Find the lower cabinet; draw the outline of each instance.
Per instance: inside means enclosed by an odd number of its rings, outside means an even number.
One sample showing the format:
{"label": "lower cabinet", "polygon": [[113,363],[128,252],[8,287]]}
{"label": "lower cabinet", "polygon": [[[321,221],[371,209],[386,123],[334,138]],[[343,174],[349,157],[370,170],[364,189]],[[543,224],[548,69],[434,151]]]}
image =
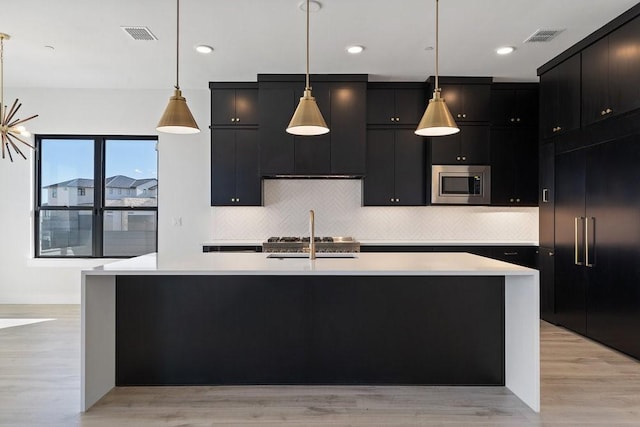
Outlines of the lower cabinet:
{"label": "lower cabinet", "polygon": [[424,138],[415,135],[413,129],[370,129],[367,133],[366,161],[367,169],[365,178],[363,182],[363,206],[422,206],[427,204],[426,191],[427,186],[426,159],[426,142]]}
{"label": "lower cabinet", "polygon": [[259,145],[257,129],[212,129],[211,134],[212,141],[211,146],[211,206],[262,206],[262,187],[259,169]]}

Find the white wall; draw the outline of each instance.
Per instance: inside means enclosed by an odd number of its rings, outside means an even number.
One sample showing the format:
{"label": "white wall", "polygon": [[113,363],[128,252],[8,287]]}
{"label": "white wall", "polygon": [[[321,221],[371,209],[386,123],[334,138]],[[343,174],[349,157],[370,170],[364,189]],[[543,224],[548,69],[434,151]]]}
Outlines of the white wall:
{"label": "white wall", "polygon": [[[316,209],[318,235],[352,235],[362,240],[375,239],[462,241],[537,241],[537,208],[446,207],[390,208],[361,207],[360,181],[347,180],[269,180],[265,182],[265,207],[244,208],[240,207],[211,208],[209,195],[210,167],[209,90],[183,92],[202,132],[196,135],[159,135],[159,215],[159,254],[168,257],[200,252],[202,242],[214,239],[251,239],[262,240],[271,235],[304,235],[307,229],[307,209]],[[33,157],[29,150],[29,160],[0,161],[0,303],[80,303],[80,269],[101,264],[106,260],[53,260],[33,259]],[[28,127],[33,134],[156,135],[155,126],[172,92],[169,86],[166,91],[138,90],[93,90],[17,89],[5,88],[5,100],[10,101],[18,95],[23,104],[21,116],[40,114]]]}

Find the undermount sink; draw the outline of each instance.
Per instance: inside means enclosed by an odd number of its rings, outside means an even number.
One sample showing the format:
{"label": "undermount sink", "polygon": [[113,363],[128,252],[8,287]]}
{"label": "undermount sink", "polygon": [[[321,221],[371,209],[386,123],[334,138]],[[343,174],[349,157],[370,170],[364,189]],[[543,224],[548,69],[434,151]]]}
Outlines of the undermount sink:
{"label": "undermount sink", "polygon": [[[292,252],[290,253],[271,253],[267,255],[267,258],[275,258],[279,259],[290,258],[294,258],[298,259],[309,258],[309,253]],[[357,258],[356,254],[352,253],[332,253],[327,252],[323,253],[316,253],[316,259],[327,258],[340,259],[338,258],[349,259]]]}

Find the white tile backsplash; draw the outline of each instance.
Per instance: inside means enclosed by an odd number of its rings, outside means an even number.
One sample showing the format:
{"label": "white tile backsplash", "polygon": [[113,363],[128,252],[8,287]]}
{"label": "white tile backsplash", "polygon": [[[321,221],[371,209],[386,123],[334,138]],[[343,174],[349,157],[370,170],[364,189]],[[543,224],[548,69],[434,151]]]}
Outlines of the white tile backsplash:
{"label": "white tile backsplash", "polygon": [[208,237],[214,240],[263,240],[270,236],[299,236],[308,235],[308,210],[314,209],[316,221],[316,236],[352,236],[359,240],[396,240],[482,242],[538,242],[538,208],[511,207],[467,206],[385,207],[361,207],[361,181],[346,179],[271,179],[264,181],[264,207],[212,207],[213,235]]}

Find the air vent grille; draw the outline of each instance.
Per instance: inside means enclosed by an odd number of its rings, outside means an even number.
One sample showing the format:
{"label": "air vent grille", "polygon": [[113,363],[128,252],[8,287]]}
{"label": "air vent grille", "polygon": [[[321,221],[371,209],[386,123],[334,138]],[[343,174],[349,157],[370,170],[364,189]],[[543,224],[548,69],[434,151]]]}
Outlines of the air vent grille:
{"label": "air vent grille", "polygon": [[137,40],[152,41],[157,39],[153,33],[146,27],[142,26],[124,26],[126,27],[121,27],[132,39]]}
{"label": "air vent grille", "polygon": [[535,43],[548,42],[555,38],[559,34],[564,31],[564,29],[558,30],[545,30],[539,29],[535,32],[524,41],[524,43]]}

